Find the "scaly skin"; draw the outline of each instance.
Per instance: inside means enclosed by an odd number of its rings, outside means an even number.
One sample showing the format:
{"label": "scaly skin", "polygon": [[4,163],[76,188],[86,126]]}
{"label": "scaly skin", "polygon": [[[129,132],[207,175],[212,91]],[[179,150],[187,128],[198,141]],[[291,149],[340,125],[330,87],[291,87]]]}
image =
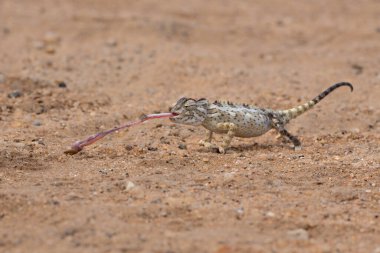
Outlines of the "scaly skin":
{"label": "scaly skin", "polygon": [[[348,86],[353,92],[353,87],[350,83],[342,82],[331,86],[316,97],[305,104],[286,110],[276,110],[260,108],[246,104],[237,104],[229,102],[222,102],[216,101],[212,103],[203,98],[198,100],[184,97],[178,100],[177,102],[170,110],[175,116],[170,118],[171,121],[176,123],[199,126],[200,125],[209,130],[208,139],[200,141],[200,144],[206,147],[217,147],[220,153],[225,153],[231,142],[234,137],[240,137],[247,138],[259,136],[273,129],[277,130],[282,136],[288,139],[293,143],[295,150],[301,150],[301,144],[299,140],[285,129],[285,125],[291,120],[297,117],[310,109],[335,89],[342,86]],[[226,134],[222,145],[218,147],[212,144],[213,133]]]}

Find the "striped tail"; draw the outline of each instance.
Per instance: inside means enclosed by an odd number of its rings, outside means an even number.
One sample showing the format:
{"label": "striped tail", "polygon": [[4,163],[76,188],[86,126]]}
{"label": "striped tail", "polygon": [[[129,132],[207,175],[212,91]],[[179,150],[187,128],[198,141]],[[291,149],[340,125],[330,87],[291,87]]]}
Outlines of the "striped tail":
{"label": "striped tail", "polygon": [[353,85],[347,82],[341,82],[333,85],[324,91],[316,97],[308,102],[299,106],[287,110],[283,110],[279,111],[280,115],[284,116],[287,122],[290,120],[295,118],[312,108],[312,107],[318,103],[329,94],[336,89],[342,86],[346,86],[350,87],[352,93],[353,89]]}

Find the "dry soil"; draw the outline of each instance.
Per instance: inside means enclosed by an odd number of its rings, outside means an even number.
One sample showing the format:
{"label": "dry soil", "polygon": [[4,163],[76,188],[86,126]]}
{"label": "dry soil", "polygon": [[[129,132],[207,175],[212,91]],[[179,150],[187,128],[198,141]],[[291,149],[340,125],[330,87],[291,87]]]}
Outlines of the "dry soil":
{"label": "dry soil", "polygon": [[[380,2],[375,0],[351,1],[286,1],[274,0],[252,1],[203,1],[49,0],[0,0],[0,232],[0,252],[208,252],[215,253],[250,252],[380,252]],[[295,152],[272,132],[256,139],[236,139],[225,156],[197,145],[198,141],[205,136],[205,129],[173,124],[168,120],[157,120],[110,136],[74,156],[63,155],[63,151],[73,142],[94,133],[134,119],[143,113],[163,112],[181,96],[206,97],[211,100],[224,99],[278,109],[290,108],[312,98],[330,85],[340,81],[350,81],[356,89],[352,94],[346,87],[338,89],[312,110],[290,123],[288,129],[302,140],[303,150]]]}

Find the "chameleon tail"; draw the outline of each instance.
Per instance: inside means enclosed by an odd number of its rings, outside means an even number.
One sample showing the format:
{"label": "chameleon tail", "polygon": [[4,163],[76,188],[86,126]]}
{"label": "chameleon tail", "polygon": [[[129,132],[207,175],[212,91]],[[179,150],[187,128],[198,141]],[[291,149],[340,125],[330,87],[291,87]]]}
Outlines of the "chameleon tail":
{"label": "chameleon tail", "polygon": [[278,112],[285,117],[287,121],[288,121],[297,117],[310,109],[315,105],[318,103],[329,94],[336,89],[342,86],[346,86],[350,87],[352,93],[353,89],[353,85],[347,82],[341,82],[335,84],[328,88],[316,97],[308,102],[299,106],[286,110],[282,110]]}

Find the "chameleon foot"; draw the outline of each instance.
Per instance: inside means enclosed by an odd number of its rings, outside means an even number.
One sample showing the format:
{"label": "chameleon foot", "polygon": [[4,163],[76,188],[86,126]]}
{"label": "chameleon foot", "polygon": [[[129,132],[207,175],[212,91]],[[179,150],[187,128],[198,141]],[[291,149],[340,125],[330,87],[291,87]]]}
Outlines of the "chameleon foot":
{"label": "chameleon foot", "polygon": [[225,154],[226,153],[226,149],[223,147],[218,147],[218,152],[222,154]]}
{"label": "chameleon foot", "polygon": [[207,148],[212,148],[210,149],[214,148],[218,148],[217,146],[206,140],[200,140],[199,143],[199,145],[204,147]]}
{"label": "chameleon foot", "polygon": [[218,147],[218,149],[219,153],[224,154],[226,153],[226,151],[229,147],[232,140],[235,135],[235,130],[236,132],[237,127],[234,123],[230,123],[226,122],[227,123],[220,123],[216,126],[220,129],[223,130],[227,130],[227,134],[223,141],[223,142],[222,146]]}

